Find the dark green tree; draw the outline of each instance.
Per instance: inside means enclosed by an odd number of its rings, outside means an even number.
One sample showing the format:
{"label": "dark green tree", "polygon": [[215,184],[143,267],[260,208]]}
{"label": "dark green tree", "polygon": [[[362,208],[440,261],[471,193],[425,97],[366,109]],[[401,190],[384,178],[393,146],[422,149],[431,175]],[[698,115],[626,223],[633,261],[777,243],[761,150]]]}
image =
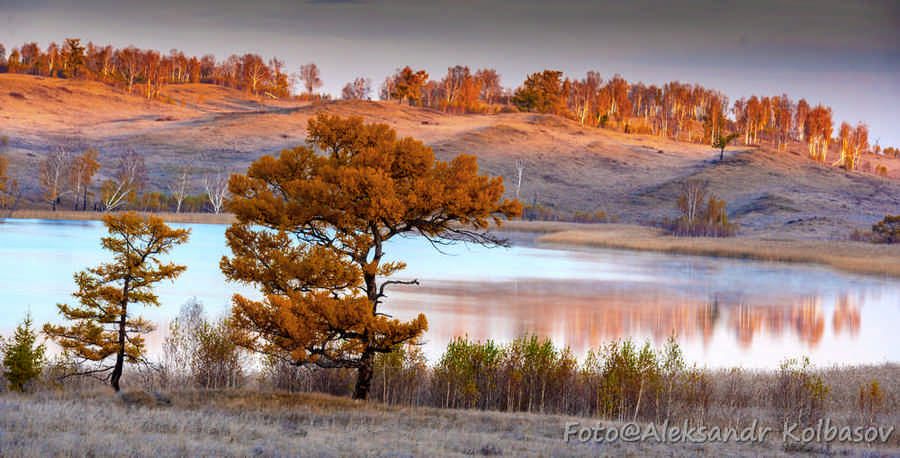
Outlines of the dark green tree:
{"label": "dark green tree", "polygon": [[713,143],[712,147],[720,149],[720,161],[724,159],[724,151],[728,144],[733,140],[738,137],[739,137],[739,133],[733,133],[726,136],[720,134]]}
{"label": "dark green tree", "polygon": [[85,54],[84,56],[85,47],[80,44],[80,39],[74,38],[66,38],[66,42],[64,46],[65,66],[65,72],[67,77],[74,77],[78,76],[78,72],[85,63]]}
{"label": "dark green tree", "polygon": [[4,357],[3,362],[5,368],[4,375],[8,382],[9,389],[15,391],[23,391],[27,383],[36,378],[41,374],[44,361],[45,348],[43,344],[35,346],[37,335],[33,329],[30,314],[27,314],[23,322],[18,326],[12,339],[3,350]]}
{"label": "dark green tree", "polygon": [[516,90],[512,103],[524,110],[545,113],[559,113],[565,109],[566,100],[562,80],[562,71],[545,70],[540,73],[529,74],[522,87]]}

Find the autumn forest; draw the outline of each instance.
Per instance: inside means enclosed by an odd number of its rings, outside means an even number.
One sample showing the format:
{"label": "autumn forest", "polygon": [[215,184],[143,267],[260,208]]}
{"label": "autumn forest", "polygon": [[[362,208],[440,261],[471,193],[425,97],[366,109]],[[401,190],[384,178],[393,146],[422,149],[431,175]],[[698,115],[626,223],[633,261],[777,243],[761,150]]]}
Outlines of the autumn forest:
{"label": "autumn forest", "polygon": [[[425,71],[406,66],[385,79],[377,90],[378,98],[458,113],[487,113],[517,110],[556,114],[576,120],[583,125],[618,129],[626,133],[647,134],[670,137],[682,141],[711,144],[727,132],[739,133],[744,144],[751,145],[766,141],[781,149],[791,142],[804,142],[808,147],[809,157],[823,162],[829,147],[837,148],[841,158],[832,164],[851,170],[860,167],[860,154],[871,153],[897,157],[899,149],[870,143],[866,122],[848,123],[833,119],[831,108],[821,103],[792,99],[787,95],[753,95],[732,101],[720,91],[698,85],[673,81],[660,86],[628,81],[618,74],[605,78],[598,72],[590,71],[580,79],[549,70],[533,73],[517,88],[503,88],[496,70],[488,68],[473,71],[467,66],[455,65],[439,79],[434,79]],[[217,60],[214,55],[188,56],[175,48],[167,53],[130,47],[119,49],[67,37],[62,46],[52,42],[43,50],[34,42],[7,49],[0,43],[0,72],[101,81],[151,99],[159,98],[163,86],[187,83],[205,83],[244,90],[251,95],[276,99],[294,97],[317,100],[330,99],[331,95],[314,93],[322,84],[320,71],[314,63],[303,65],[292,73],[279,58],[265,58],[257,54],[230,55],[226,60]],[[345,84],[340,97],[346,99],[370,99],[375,91],[372,80],[361,76]]]}

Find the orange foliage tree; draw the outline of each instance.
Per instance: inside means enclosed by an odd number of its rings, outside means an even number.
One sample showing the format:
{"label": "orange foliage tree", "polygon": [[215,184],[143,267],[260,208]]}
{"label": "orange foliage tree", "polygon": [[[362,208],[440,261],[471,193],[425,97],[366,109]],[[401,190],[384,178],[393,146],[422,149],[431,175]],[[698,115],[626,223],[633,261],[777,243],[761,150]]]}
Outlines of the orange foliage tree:
{"label": "orange foliage tree", "polygon": [[390,97],[398,99],[402,102],[407,100],[410,105],[420,103],[422,96],[422,90],[428,79],[429,75],[425,70],[415,71],[407,65],[395,74],[391,84]]}
{"label": "orange foliage tree", "polygon": [[461,155],[450,162],[435,161],[431,148],[412,138],[397,139],[395,132],[386,124],[364,124],[360,117],[343,118],[321,114],[308,122],[308,146],[283,151],[279,157],[264,156],[251,165],[246,175],[232,175],[229,186],[233,196],[227,205],[238,221],[225,232],[233,257],[223,257],[220,266],[228,279],[257,286],[265,295],[259,302],[235,294],[231,321],[240,332],[238,345],[294,365],[315,365],[326,368],[356,368],[358,373],[354,397],[365,400],[370,389],[375,353],[389,353],[402,343],[418,337],[428,328],[424,315],[404,323],[378,311],[389,285],[419,283],[384,279],[406,267],[401,261],[384,262],[389,240],[397,236],[416,234],[435,245],[460,241],[499,246],[506,242],[484,231],[491,220],[499,224],[499,217],[518,217],[522,209],[518,201],[500,200],[504,189],[501,179],[478,174],[475,156]]}
{"label": "orange foliage tree", "polygon": [[805,119],[803,129],[805,137],[809,147],[809,157],[820,162],[824,162],[827,154],[827,147],[833,131],[832,117],[832,113],[831,109],[821,105],[818,105],[808,113]]}
{"label": "orange foliage tree", "polygon": [[68,165],[69,169],[68,172],[69,186],[74,194],[74,201],[75,209],[78,210],[78,199],[80,195],[82,199],[82,210],[87,210],[87,197],[89,193],[88,189],[96,172],[100,168],[100,164],[97,160],[98,152],[92,149],[87,149],[81,154],[72,158],[71,162]]}
{"label": "orange foliage tree", "polygon": [[[133,212],[117,216],[109,214],[102,219],[111,236],[102,239],[102,246],[115,254],[113,262],[90,268],[75,275],[78,291],[73,294],[80,302],[79,306],[57,305],[63,318],[77,322],[71,327],[46,324],[42,330],[66,351],[72,353],[83,362],[94,361],[99,365],[78,374],[97,376],[105,373],[110,384],[117,392],[125,361],[132,363],[141,361],[144,351],[144,341],[141,335],[154,329],[151,323],[136,315],[128,306],[135,304],[159,306],[158,298],[152,291],[153,285],[164,280],[174,280],[185,270],[185,266],[160,263],[159,256],[167,253],[175,246],[188,240],[190,229],[172,229],[155,216],[145,219]],[[109,357],[116,358],[112,365],[102,363]]]}

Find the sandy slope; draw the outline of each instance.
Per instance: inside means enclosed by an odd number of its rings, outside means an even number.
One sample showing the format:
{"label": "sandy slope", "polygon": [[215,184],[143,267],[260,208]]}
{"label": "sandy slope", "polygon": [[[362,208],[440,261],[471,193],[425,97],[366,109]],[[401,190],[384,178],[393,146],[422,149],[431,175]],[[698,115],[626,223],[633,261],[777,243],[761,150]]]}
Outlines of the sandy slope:
{"label": "sandy slope", "polygon": [[257,157],[304,143],[306,121],[319,112],[362,116],[369,122],[387,122],[403,136],[412,136],[433,147],[438,158],[447,160],[461,153],[478,155],[481,170],[507,178],[507,196],[514,196],[515,160],[527,163],[519,198],[564,212],[604,210],[626,222],[646,221],[676,214],[674,204],[681,182],[690,179],[708,180],[711,190],[726,200],[731,218],[740,222],[744,234],[769,237],[841,238],[854,228],[866,228],[886,214],[900,214],[900,160],[869,156],[862,161],[889,167],[889,180],[860,172],[848,172],[807,160],[802,145],[795,145],[788,153],[738,146],[727,150],[725,162],[708,146],[682,143],[650,136],[626,135],[606,130],[586,128],[560,117],[522,113],[491,115],[450,115],[438,111],[378,102],[342,101],[319,104],[254,99],[239,91],[201,84],[171,86],[163,92],[164,101],[150,101],[98,83],[4,74],[0,76],[0,136],[9,136],[10,144],[3,153],[11,159],[12,171],[35,197],[37,193],[36,173],[41,155],[59,143],[94,147],[108,166],[99,173],[102,180],[111,171],[115,156],[124,149],[132,148],[146,154],[151,189],[164,190],[176,165],[190,163],[195,177],[194,192],[200,193],[200,174],[224,164],[230,171],[241,171]]}

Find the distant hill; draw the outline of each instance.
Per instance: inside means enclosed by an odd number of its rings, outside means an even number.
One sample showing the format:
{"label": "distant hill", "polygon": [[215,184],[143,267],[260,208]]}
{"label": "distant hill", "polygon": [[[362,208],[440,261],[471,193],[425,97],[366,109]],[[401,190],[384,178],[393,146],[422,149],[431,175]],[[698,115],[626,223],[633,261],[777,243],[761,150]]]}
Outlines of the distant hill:
{"label": "distant hill", "polygon": [[804,145],[796,144],[783,153],[767,147],[730,146],[723,162],[718,162],[718,152],[707,146],[672,141],[655,136],[629,135],[604,129],[585,127],[558,116],[521,113],[486,115],[456,115],[389,102],[337,101],[315,103],[250,97],[244,92],[206,84],[172,85],[163,90],[161,100],[150,101],[101,83],[0,73],[0,137],[7,136],[10,144],[0,152],[11,160],[11,175],[20,179],[31,207],[40,207],[37,172],[42,155],[59,144],[98,149],[101,162],[109,165],[99,171],[101,180],[110,173],[117,153],[129,148],[145,154],[151,190],[165,191],[179,164],[191,164],[194,193],[201,193],[200,174],[223,166],[230,172],[244,171],[255,158],[304,143],[306,121],[321,111],[389,124],[402,136],[412,136],[432,146],[438,159],[448,160],[461,153],[477,155],[482,171],[505,177],[507,197],[515,196],[516,160],[526,163],[519,197],[527,203],[535,202],[561,215],[602,210],[624,222],[644,222],[676,214],[675,203],[681,182],[691,179],[707,180],[712,191],[727,202],[729,214],[748,232],[764,235],[821,238],[845,235],[854,228],[867,226],[889,214],[900,214],[900,160],[866,155],[862,161],[887,166],[889,179],[862,172],[851,172],[807,160]]}

